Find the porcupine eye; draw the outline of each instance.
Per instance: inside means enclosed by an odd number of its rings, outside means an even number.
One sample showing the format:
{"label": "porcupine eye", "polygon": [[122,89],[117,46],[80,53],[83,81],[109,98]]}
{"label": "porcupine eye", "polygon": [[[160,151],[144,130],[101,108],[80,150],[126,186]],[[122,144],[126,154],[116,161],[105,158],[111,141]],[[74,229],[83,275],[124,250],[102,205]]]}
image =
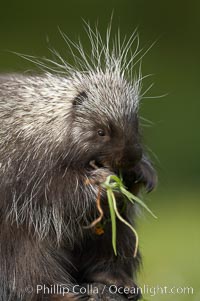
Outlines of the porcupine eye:
{"label": "porcupine eye", "polygon": [[105,136],[106,135],[104,130],[100,129],[97,131],[97,132],[99,136]]}

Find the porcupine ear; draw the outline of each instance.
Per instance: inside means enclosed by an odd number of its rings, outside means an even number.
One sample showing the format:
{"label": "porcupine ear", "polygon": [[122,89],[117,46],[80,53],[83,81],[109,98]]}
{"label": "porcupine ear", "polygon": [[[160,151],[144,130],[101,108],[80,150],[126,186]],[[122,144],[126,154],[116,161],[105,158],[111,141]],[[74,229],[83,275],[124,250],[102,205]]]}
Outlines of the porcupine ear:
{"label": "porcupine ear", "polygon": [[73,106],[80,106],[84,101],[88,99],[88,97],[85,91],[80,92],[74,99],[73,102]]}

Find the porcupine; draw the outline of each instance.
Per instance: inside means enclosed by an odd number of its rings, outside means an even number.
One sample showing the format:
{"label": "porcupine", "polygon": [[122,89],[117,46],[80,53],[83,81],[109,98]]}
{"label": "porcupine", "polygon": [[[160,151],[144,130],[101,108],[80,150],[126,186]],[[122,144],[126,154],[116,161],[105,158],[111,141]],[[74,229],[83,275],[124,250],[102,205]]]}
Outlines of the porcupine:
{"label": "porcupine", "polygon": [[[133,259],[133,253],[135,246],[135,236],[122,222],[117,221],[117,256],[115,256],[112,247],[112,234],[105,189],[101,188],[100,197],[106,223],[103,235],[97,236],[92,229],[86,228],[99,214],[96,204],[99,192],[99,185],[110,175],[122,173],[125,186],[136,195],[143,185],[150,191],[154,188],[156,181],[156,174],[142,145],[138,113],[142,77],[140,73],[136,79],[131,76],[137,51],[127,60],[131,47],[138,35],[134,33],[127,42],[120,43],[119,35],[112,44],[110,37],[110,30],[108,30],[105,44],[98,31],[94,32],[88,26],[88,34],[91,44],[91,54],[87,56],[81,44],[71,44],[79,54],[79,58],[72,52],[76,67],[72,67],[56,52],[60,62],[51,62],[55,67],[47,67],[43,74],[1,74],[0,79],[0,271],[0,301],[79,300],[88,296],[73,292],[73,284],[90,283],[96,282],[126,287],[135,287],[135,277],[140,261],[140,253]],[[66,284],[70,292],[63,297],[57,293],[47,295],[35,291],[38,283],[50,287],[55,284]],[[128,204],[122,214],[126,220],[133,224],[135,207]],[[122,197],[118,192],[117,199],[119,210],[122,206]],[[137,301],[140,293],[127,296]],[[26,293],[26,287],[33,287],[32,292]],[[37,64],[44,67],[44,62],[35,60]],[[63,33],[64,40],[70,43]]]}

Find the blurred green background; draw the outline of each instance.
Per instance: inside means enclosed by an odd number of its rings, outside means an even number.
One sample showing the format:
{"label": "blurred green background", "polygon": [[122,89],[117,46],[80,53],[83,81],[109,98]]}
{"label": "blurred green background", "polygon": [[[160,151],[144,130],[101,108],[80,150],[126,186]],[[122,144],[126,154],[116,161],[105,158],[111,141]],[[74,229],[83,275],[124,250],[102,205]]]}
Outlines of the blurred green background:
{"label": "blurred green background", "polygon": [[180,287],[186,286],[194,288],[194,295],[180,294],[159,294],[153,297],[149,294],[145,295],[145,299],[154,301],[169,300],[184,301],[189,300],[200,301],[200,236],[199,232],[200,220],[199,216],[200,208],[199,200],[200,172],[200,117],[200,94],[199,90],[200,82],[199,70],[200,64],[200,2],[193,0],[189,1],[127,0],[120,1],[74,0],[44,1],[2,1],[0,12],[0,72],[23,71],[36,68],[32,64],[11,53],[12,51],[39,56],[51,56],[47,47],[53,47],[65,54],[65,45],[58,31],[58,25],[70,38],[75,39],[80,36],[83,43],[86,36],[84,32],[82,18],[94,25],[98,21],[100,30],[104,31],[114,11],[113,30],[119,26],[122,35],[129,35],[137,26],[140,37],[141,47],[147,48],[156,40],[157,42],[143,59],[142,74],[153,73],[152,79],[144,81],[144,88],[151,82],[155,83],[154,87],[148,92],[148,96],[155,96],[168,93],[165,97],[159,99],[155,98],[144,99],[141,106],[141,115],[153,122],[152,127],[144,127],[144,140],[151,150],[153,159],[159,174],[159,184],[157,190],[152,194],[145,197],[149,205],[158,217],[158,221],[145,214],[139,218],[139,227],[140,243],[144,259],[144,266],[139,277],[140,285]]}

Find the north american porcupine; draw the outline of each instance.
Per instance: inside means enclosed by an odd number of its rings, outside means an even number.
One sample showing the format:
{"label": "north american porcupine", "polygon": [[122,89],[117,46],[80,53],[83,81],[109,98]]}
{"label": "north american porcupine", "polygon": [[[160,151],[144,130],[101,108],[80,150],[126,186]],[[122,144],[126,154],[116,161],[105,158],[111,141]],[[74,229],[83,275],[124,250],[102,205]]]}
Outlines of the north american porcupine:
{"label": "north american porcupine", "polygon": [[[117,241],[118,257],[114,255],[111,242],[111,224],[107,222],[104,234],[100,236],[95,235],[93,231],[84,227],[92,222],[98,215],[96,204],[99,188],[98,184],[104,181],[108,175],[122,173],[125,184],[130,190],[137,194],[141,186],[145,185],[148,191],[152,190],[156,181],[155,172],[143,149],[140,135],[138,111],[140,98],[141,75],[134,79],[130,76],[133,62],[137,52],[127,61],[128,54],[137,35],[131,36],[129,40],[120,44],[119,36],[112,45],[110,39],[110,29],[104,44],[99,33],[88,28],[88,33],[91,43],[91,52],[88,57],[80,44],[72,44],[79,53],[79,58],[72,52],[78,68],[71,67],[58,55],[61,63],[52,62],[60,71],[52,73],[47,71],[41,75],[23,75],[15,74],[0,76],[0,271],[0,301],[77,300],[86,296],[73,293],[73,284],[98,282],[126,286],[134,286],[134,277],[139,264],[140,255],[133,259],[135,239],[129,229],[120,222],[117,223]],[[41,284],[50,287],[55,284],[66,284],[71,292],[63,298],[58,294],[45,294],[36,292],[36,287]],[[128,206],[122,214],[133,224],[134,206]],[[105,191],[102,191],[101,199],[105,218],[109,218]],[[33,292],[28,294],[24,288],[33,287]],[[117,198],[119,209],[121,204],[121,198],[119,194]],[[129,295],[136,301],[140,295]],[[36,62],[43,67],[43,62]]]}

